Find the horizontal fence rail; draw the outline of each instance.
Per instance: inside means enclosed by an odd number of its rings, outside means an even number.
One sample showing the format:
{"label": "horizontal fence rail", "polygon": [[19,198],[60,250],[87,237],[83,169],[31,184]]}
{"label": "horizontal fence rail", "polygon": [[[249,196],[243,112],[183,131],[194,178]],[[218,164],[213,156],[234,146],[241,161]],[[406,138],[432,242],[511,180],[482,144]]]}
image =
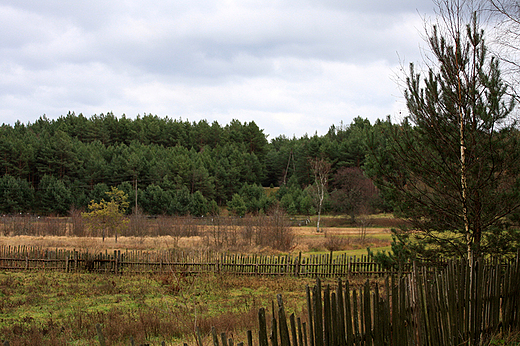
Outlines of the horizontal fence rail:
{"label": "horizontal fence rail", "polygon": [[[335,254],[331,252],[327,254],[304,256],[300,253],[293,255],[248,255],[221,253],[211,251],[191,252],[176,250],[152,251],[134,251],[130,250],[95,253],[87,251],[56,249],[51,250],[36,247],[22,246],[0,246],[0,270],[44,270],[101,272],[118,274],[129,273],[169,273],[169,272],[190,274],[213,273],[226,273],[244,275],[283,275],[309,277],[332,277],[361,274],[370,275],[385,275],[396,272],[396,269],[388,269],[375,262],[368,256],[348,256],[344,254]],[[399,271],[408,273],[411,269],[411,265],[407,265]]]}

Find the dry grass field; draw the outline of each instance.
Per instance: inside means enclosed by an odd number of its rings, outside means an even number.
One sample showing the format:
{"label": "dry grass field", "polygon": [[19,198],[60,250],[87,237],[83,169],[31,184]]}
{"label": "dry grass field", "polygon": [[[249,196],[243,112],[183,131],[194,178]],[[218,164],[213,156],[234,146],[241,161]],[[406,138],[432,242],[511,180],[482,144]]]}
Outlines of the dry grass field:
{"label": "dry grass field", "polygon": [[[179,237],[167,235],[153,236],[119,236],[116,243],[114,237],[107,238],[88,236],[81,237],[75,236],[31,235],[0,235],[0,245],[9,246],[31,246],[50,249],[87,250],[92,253],[116,250],[136,250],[159,251],[174,248],[212,248],[211,244],[204,235],[208,230],[201,229],[200,235]],[[328,227],[322,228],[322,232],[317,233],[315,227],[307,226],[305,227],[291,227],[290,230],[294,236],[294,243],[288,252],[295,253],[300,252],[304,253],[328,251],[343,251],[365,249],[369,247],[374,249],[390,246],[390,228],[380,227],[370,227],[363,230],[357,227]],[[223,247],[219,250],[241,253],[273,253],[280,252],[266,247],[256,246],[239,241],[236,245]]]}

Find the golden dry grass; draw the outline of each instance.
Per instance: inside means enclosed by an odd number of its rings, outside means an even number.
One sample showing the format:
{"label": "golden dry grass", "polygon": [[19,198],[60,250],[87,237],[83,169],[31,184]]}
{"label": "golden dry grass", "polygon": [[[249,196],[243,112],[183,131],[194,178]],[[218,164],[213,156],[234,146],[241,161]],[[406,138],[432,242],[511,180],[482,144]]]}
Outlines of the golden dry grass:
{"label": "golden dry grass", "polygon": [[[76,249],[79,250],[87,249],[90,251],[121,250],[165,250],[173,247],[176,240],[170,236],[148,237],[118,237],[117,244],[113,237],[107,238],[103,241],[101,237],[83,237],[61,236],[0,236],[0,245],[11,246],[32,246],[44,248]],[[188,238],[180,238],[178,242],[178,247],[191,247],[196,246],[201,241],[200,237],[192,237]]]}
{"label": "golden dry grass", "polygon": [[[157,251],[174,248],[193,249],[209,249],[245,253],[277,253],[269,247],[252,245],[252,240],[244,238],[247,232],[246,226],[252,227],[245,218],[241,224],[226,223],[226,218],[221,220],[224,227],[216,229],[210,225],[196,224],[191,218],[181,218],[159,217],[155,219],[142,218],[135,226],[136,228],[125,234],[128,236],[119,236],[116,244],[114,237],[103,238],[92,236],[75,236],[93,234],[88,232],[73,232],[71,225],[75,221],[70,218],[47,218],[34,220],[21,217],[3,220],[0,224],[0,245],[19,246],[33,246],[43,248],[52,248],[86,250],[92,251],[135,250]],[[333,250],[354,250],[369,247],[374,248],[390,246],[390,228],[401,222],[388,215],[373,215],[357,220],[365,220],[367,227],[361,228],[352,219],[341,216],[329,216],[323,217],[321,232],[316,232],[314,217],[311,217],[309,226],[301,227],[290,227],[293,239],[289,252],[311,252]],[[234,239],[223,244],[217,244],[214,232],[229,232],[225,239]],[[187,230],[186,234],[174,234],[179,227]],[[223,233],[217,236],[223,237]]]}
{"label": "golden dry grass", "polygon": [[[157,251],[169,249],[176,247],[181,248],[188,248],[209,249],[210,247],[201,236],[185,237],[160,236],[152,237],[137,237],[119,236],[116,244],[114,237],[102,239],[98,237],[53,236],[0,236],[0,245],[7,246],[31,246],[43,248],[51,248],[85,250],[92,252],[100,252],[118,250],[140,250]],[[390,229],[373,228],[367,229],[365,242],[360,240],[360,228],[322,228],[323,232],[317,233],[314,227],[292,227],[295,236],[295,244],[291,251],[292,252],[327,251],[326,244],[331,237],[341,238],[345,240],[344,250],[364,248],[368,246],[377,247],[390,245]],[[241,244],[232,248],[220,249],[239,252],[265,253],[274,251],[270,249]]]}

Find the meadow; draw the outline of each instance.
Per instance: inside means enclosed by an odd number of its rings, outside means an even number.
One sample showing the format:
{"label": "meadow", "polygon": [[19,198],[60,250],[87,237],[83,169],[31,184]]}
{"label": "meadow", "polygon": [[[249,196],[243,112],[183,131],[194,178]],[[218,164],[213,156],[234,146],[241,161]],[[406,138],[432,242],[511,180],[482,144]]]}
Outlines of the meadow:
{"label": "meadow", "polygon": [[126,275],[120,276],[83,273],[70,274],[54,272],[2,272],[0,276],[0,338],[9,341],[11,345],[97,345],[95,324],[103,325],[103,333],[109,345],[129,345],[131,337],[139,344],[146,342],[157,344],[165,340],[168,345],[188,342],[192,345],[195,328],[199,327],[203,335],[208,335],[212,325],[221,332],[236,336],[256,327],[258,308],[270,306],[277,293],[283,292],[288,310],[301,314],[304,309],[303,291],[310,281],[294,278],[277,279],[261,277],[244,277],[219,275],[182,276],[174,274],[149,276],[145,275]]}
{"label": "meadow", "polygon": [[[195,326],[199,327],[202,334],[208,337],[211,326],[230,335],[243,336],[247,329],[255,329],[259,307],[269,307],[277,294],[282,293],[287,311],[305,316],[305,286],[314,284],[314,280],[309,278],[218,275],[214,274],[191,276],[172,272],[160,275],[144,274],[129,274],[121,275],[89,273],[68,273],[45,271],[13,272],[3,270],[0,274],[0,339],[9,341],[11,345],[98,345],[95,324],[101,324],[108,345],[129,345],[132,337],[138,345],[147,342],[158,345],[162,340],[169,344],[194,343]],[[153,250],[204,248],[215,246],[205,233],[212,231],[205,226],[199,226],[197,232],[184,236],[160,235],[120,236],[117,241],[112,237],[103,239],[96,236],[70,236],[70,220],[63,222],[52,221],[54,232],[44,232],[46,221],[38,220],[39,225],[25,228],[35,232],[31,235],[6,233],[5,228],[0,240],[0,245],[14,246],[33,246],[45,249],[74,249],[95,252],[118,250]],[[345,225],[345,219],[329,217],[322,232],[318,234],[313,226],[288,228],[294,238],[291,248],[286,253],[320,254],[331,250],[353,254],[366,254],[366,247],[387,249],[390,242],[390,229],[381,221],[373,227],[362,229]],[[282,253],[278,250],[245,242],[242,229],[234,229],[240,240],[221,247],[221,251],[241,253]],[[158,220],[149,218],[147,229],[154,228]],[[64,226],[65,231],[55,231]]]}
{"label": "meadow", "polygon": [[[122,272],[121,276],[110,272],[97,272],[52,270],[47,269],[17,270],[3,269],[0,273],[0,340],[11,345],[100,345],[98,329],[102,331],[106,345],[213,345],[212,328],[236,341],[247,341],[247,331],[252,329],[255,340],[259,337],[259,311],[265,311],[267,322],[280,313],[277,303],[277,295],[281,293],[286,314],[299,317],[298,324],[311,324],[309,310],[308,289],[316,284],[316,278],[287,275],[237,275],[221,273],[207,273],[195,275],[170,270],[159,274]],[[283,228],[290,235],[291,247],[285,250],[275,249],[253,240],[262,227],[252,231],[248,223],[222,225],[219,220],[218,233],[214,226],[183,220],[172,221],[173,229],[180,224],[191,231],[180,234],[164,234],[165,220],[146,218],[141,235],[121,235],[116,242],[115,237],[75,236],[71,218],[38,219],[31,225],[24,221],[25,235],[13,231],[13,225],[3,219],[0,245],[14,248],[33,247],[50,250],[59,249],[87,250],[91,252],[112,252],[116,250],[150,251],[204,249],[240,254],[292,255],[296,253],[309,256],[332,252],[353,255],[366,254],[366,248],[388,250],[390,243],[390,230],[398,221],[385,215],[373,216],[362,228],[345,218],[326,217],[322,233],[317,233],[311,222],[306,225]],[[359,309],[380,306],[363,300],[379,291],[388,300],[388,282],[385,277],[348,274],[347,280],[354,299],[359,292]],[[487,339],[486,345],[518,344],[518,334],[499,334]],[[321,277],[321,283],[328,293],[339,288],[338,278]],[[505,285],[493,290],[504,290],[502,296],[507,297],[517,293],[506,291],[517,285]],[[392,278],[392,296],[402,296],[393,290],[409,287],[402,284],[395,286]],[[418,286],[413,290],[421,290],[427,297],[432,294],[427,286]],[[396,329],[408,330],[398,320],[392,320]],[[411,310],[395,304],[400,313],[407,313]],[[485,298],[480,303],[490,304],[497,299]],[[324,304],[330,304],[330,297],[324,293]],[[425,278],[429,275],[426,266],[421,277]],[[378,309],[367,315],[379,316]],[[424,306],[440,306],[437,301]],[[224,241],[215,243],[216,236]],[[386,311],[379,319],[390,315]],[[518,275],[506,275],[505,279]],[[429,280],[419,281],[426,285]]]}
{"label": "meadow", "polygon": [[[357,223],[353,223],[348,217],[323,217],[321,232],[317,233],[311,217],[308,226],[291,226],[289,220],[283,231],[290,235],[291,243],[285,250],[275,249],[254,239],[263,237],[262,228],[255,225],[251,226],[247,219],[232,221],[228,224],[209,224],[203,219],[175,217],[144,218],[138,221],[131,220],[128,229],[118,236],[117,240],[109,236],[104,239],[100,234],[89,234],[85,229],[85,225],[75,218],[47,218],[13,217],[5,216],[0,218],[0,245],[21,246],[34,246],[51,249],[55,248],[66,249],[88,249],[93,251],[132,250],[166,250],[172,248],[202,248],[239,253],[316,253],[332,251],[343,251],[354,254],[366,253],[366,247],[376,249],[389,247],[391,240],[391,229],[400,223],[387,214],[370,216],[369,225],[362,227]],[[217,243],[216,237],[221,238]]]}

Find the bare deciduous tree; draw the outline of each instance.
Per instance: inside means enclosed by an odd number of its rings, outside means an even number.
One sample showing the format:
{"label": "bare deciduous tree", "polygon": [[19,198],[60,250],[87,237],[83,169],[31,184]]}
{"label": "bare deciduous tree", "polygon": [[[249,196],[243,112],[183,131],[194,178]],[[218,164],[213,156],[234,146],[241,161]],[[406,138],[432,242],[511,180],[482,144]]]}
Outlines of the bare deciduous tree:
{"label": "bare deciduous tree", "polygon": [[316,157],[316,158],[309,160],[309,162],[315,178],[314,188],[311,191],[313,192],[318,216],[316,231],[320,233],[320,228],[321,214],[325,197],[327,193],[328,182],[328,178],[331,168],[331,164],[323,159]]}

